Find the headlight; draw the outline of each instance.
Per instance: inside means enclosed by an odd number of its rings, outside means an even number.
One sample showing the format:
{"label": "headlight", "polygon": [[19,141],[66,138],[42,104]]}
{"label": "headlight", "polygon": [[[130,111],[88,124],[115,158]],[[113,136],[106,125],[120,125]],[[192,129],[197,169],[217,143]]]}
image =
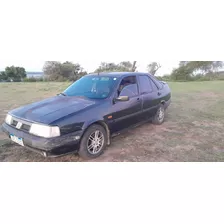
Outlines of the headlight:
{"label": "headlight", "polygon": [[60,136],[60,131],[59,127],[55,126],[54,127],[48,126],[37,124],[32,124],[29,132],[34,135],[36,135],[42,137],[48,138]]}
{"label": "headlight", "polygon": [[12,116],[8,114],[7,115],[5,119],[5,122],[10,125],[12,124]]}

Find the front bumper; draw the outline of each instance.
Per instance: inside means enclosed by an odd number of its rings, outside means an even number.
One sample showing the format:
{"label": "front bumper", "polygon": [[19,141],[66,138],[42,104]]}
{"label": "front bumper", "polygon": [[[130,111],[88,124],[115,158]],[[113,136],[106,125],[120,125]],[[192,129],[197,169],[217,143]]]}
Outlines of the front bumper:
{"label": "front bumper", "polygon": [[54,157],[59,156],[76,151],[78,150],[79,144],[83,131],[79,131],[61,136],[52,138],[45,138],[32,135],[27,132],[22,131],[8,125],[9,124],[3,123],[2,128],[3,131],[9,138],[11,133],[12,134],[18,137],[23,139],[24,147],[28,148],[29,149],[46,157]]}
{"label": "front bumper", "polygon": [[171,102],[171,98],[167,101],[166,101],[165,105],[165,109],[166,109],[170,106]]}

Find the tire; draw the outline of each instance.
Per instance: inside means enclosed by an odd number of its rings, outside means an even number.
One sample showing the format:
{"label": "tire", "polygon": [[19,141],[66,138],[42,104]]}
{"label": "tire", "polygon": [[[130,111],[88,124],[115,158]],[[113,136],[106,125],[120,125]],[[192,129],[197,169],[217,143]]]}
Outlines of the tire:
{"label": "tire", "polygon": [[160,125],[164,122],[165,114],[165,110],[164,105],[161,104],[158,109],[152,121],[152,123],[156,125]]}
{"label": "tire", "polygon": [[[105,129],[100,125],[95,124],[95,125],[90,126],[84,134],[82,138],[80,143],[80,147],[78,152],[79,156],[85,159],[92,159],[100,156],[103,152],[106,147],[107,143],[107,134]],[[99,138],[96,138],[97,132],[98,134]]]}

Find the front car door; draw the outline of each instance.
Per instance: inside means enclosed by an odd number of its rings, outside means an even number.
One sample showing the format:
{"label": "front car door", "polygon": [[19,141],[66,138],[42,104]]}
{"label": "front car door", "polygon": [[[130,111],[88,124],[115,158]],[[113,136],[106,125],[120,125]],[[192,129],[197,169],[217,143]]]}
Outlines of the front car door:
{"label": "front car door", "polygon": [[113,105],[112,106],[112,119],[109,123],[109,127],[111,131],[111,133],[115,133],[120,131],[139,122],[140,120],[140,115],[142,111],[142,99],[139,92],[139,89],[136,76],[129,76],[122,79],[118,88],[117,92],[116,92],[114,97],[115,99],[120,96],[128,96],[129,100],[128,101],[120,102],[115,100]]}

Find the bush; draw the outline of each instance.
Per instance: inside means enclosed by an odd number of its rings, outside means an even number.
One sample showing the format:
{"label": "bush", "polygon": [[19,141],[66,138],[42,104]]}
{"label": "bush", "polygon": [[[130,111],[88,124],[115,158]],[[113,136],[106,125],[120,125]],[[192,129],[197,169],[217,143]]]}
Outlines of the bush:
{"label": "bush", "polygon": [[73,81],[78,79],[78,77],[80,77],[86,74],[87,74],[79,64],[75,64],[71,62],[67,61],[63,63],[56,61],[46,61],[43,69],[44,73],[45,76],[48,81],[52,81],[63,82],[67,80]]}
{"label": "bush", "polygon": [[159,78],[161,79],[159,80],[166,81],[164,82],[168,81],[172,81],[171,78],[171,76],[169,75],[165,75]]}
{"label": "bush", "polygon": [[177,77],[173,75],[165,75],[161,77],[157,77],[157,79],[168,82],[169,81],[175,82],[179,82],[200,81],[207,81],[220,80],[224,80],[224,72],[218,72],[216,73],[208,73],[204,75],[202,74],[193,75],[189,76],[185,76],[185,77],[181,75],[178,76],[178,79],[176,79]]}
{"label": "bush", "polygon": [[42,77],[38,78],[31,77],[29,78],[24,78],[23,81],[26,82],[40,82],[44,81]]}
{"label": "bush", "polygon": [[163,79],[163,77],[159,76],[155,76],[155,78],[161,81],[165,81]]}
{"label": "bush", "polygon": [[196,81],[208,81],[215,80],[217,79],[212,79],[209,77],[203,76],[205,77],[201,77],[195,80]]}

